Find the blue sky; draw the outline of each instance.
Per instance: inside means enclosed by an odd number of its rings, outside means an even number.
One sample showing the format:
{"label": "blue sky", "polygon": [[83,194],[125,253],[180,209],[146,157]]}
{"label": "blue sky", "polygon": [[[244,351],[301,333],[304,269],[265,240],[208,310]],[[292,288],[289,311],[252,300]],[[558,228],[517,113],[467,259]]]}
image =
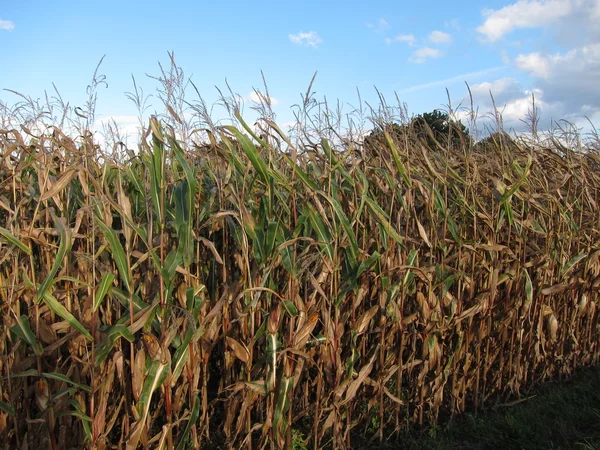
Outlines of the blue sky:
{"label": "blue sky", "polygon": [[[544,123],[564,118],[585,126],[585,116],[600,124],[600,0],[474,1],[383,2],[313,1],[291,2],[191,2],[119,1],[106,0],[101,3],[61,1],[4,2],[0,7],[0,48],[3,62],[0,71],[0,89],[9,88],[40,99],[55,84],[62,96],[74,106],[82,106],[87,85],[100,58],[106,55],[99,72],[105,75],[109,87],[98,90],[97,119],[117,116],[125,127],[137,112],[124,93],[132,90],[131,74],[148,94],[155,90],[157,83],[145,75],[159,75],[158,61],[168,66],[168,51],[174,51],[176,59],[210,105],[218,98],[215,86],[226,89],[225,78],[236,93],[249,100],[253,88],[262,89],[261,69],[266,77],[278,122],[285,123],[294,119],[290,107],[299,102],[315,71],[319,71],[313,89],[320,98],[357,105],[357,87],[364,101],[377,105],[376,87],[393,104],[395,92],[414,114],[442,107],[447,103],[445,88],[449,89],[454,107],[466,98],[465,80],[471,87],[481,116],[491,113],[490,88],[495,95],[497,106],[504,111],[505,125],[519,129],[533,92]],[[0,90],[0,101],[10,104],[19,99],[12,94]],[[152,97],[149,113],[161,109],[157,99]]]}

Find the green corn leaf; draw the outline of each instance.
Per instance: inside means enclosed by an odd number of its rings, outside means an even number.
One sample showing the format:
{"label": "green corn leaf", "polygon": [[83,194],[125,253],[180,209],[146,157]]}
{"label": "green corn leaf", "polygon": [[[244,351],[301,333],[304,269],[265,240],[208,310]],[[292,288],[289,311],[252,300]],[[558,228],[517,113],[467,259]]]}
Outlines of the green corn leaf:
{"label": "green corn leaf", "polygon": [[70,326],[77,330],[85,337],[90,341],[94,341],[91,335],[83,325],[52,295],[46,292],[43,297],[43,300],[50,310],[68,322]]}
{"label": "green corn leaf", "polygon": [[153,361],[149,369],[149,371],[144,383],[138,404],[138,411],[141,415],[144,421],[148,414],[153,393],[163,384],[169,372],[169,364],[161,364],[160,361]]}
{"label": "green corn leaf", "polygon": [[406,169],[399,156],[396,146],[391,137],[387,131],[385,131],[384,134],[387,145],[392,155],[396,168],[405,182],[408,187],[412,187],[412,183],[407,170]]}
{"label": "green corn leaf", "polygon": [[[242,160],[238,155],[236,151],[235,147],[227,135],[223,134],[221,137],[227,151],[225,152],[228,160],[231,166],[240,174],[244,174],[246,170],[244,164]],[[214,181],[219,177],[214,174],[211,171],[211,175]]]}
{"label": "green corn leaf", "polygon": [[24,244],[6,229],[2,227],[0,227],[0,236],[4,237],[7,242],[12,245],[14,245],[29,255],[31,255],[31,249],[27,246]]}
{"label": "green corn leaf", "polygon": [[279,229],[279,222],[275,221],[269,221],[267,227],[267,233],[265,237],[264,253],[267,258],[271,256],[275,247],[276,239]]}
{"label": "green corn leaf", "polygon": [[[156,268],[160,270],[161,265],[161,261],[157,253],[152,247],[148,241],[148,238],[146,230],[142,228],[137,226],[127,215],[121,214],[122,219],[125,221],[128,226],[132,228],[141,239],[146,246],[149,254]],[[101,226],[102,230],[111,230],[101,220],[100,216],[98,216],[98,221]],[[120,241],[117,238],[115,243],[120,245]],[[112,235],[110,239],[113,239]],[[123,256],[125,253],[123,250]],[[104,227],[103,229],[102,224]]]}
{"label": "green corn leaf", "polygon": [[503,203],[504,207],[499,212],[497,221],[496,226],[496,233],[498,233],[501,229],[504,223],[506,216],[506,206],[504,206],[509,204],[507,203]]}
{"label": "green corn leaf", "polygon": [[385,232],[390,236],[404,249],[403,239],[396,231],[388,220],[387,215],[375,201],[368,196],[367,195],[366,201],[369,208]]}
{"label": "green corn leaf", "polygon": [[74,382],[70,378],[65,375],[58,373],[54,372],[48,373],[45,372],[41,374],[45,378],[57,380],[62,381],[68,384],[78,388],[87,392],[91,392],[91,388],[89,386]]}
{"label": "green corn leaf", "polygon": [[289,300],[284,300],[283,305],[284,303],[284,307],[290,316],[295,317],[298,315],[298,310],[295,305],[294,303]]}
{"label": "green corn leaf", "polygon": [[141,180],[139,176],[136,172],[133,171],[132,166],[128,166],[127,168],[127,172],[126,172],[129,176],[128,178],[131,182],[134,188],[136,189],[139,194],[145,195],[146,191]]}
{"label": "green corn leaf", "polygon": [[107,226],[101,221],[97,219],[97,223],[101,229],[109,244],[113,258],[119,272],[121,280],[128,292],[132,292],[133,283],[128,261],[125,251],[115,231]]}
{"label": "green corn leaf", "polygon": [[[418,251],[414,249],[410,251],[405,265],[409,267],[414,267],[418,255]],[[415,276],[414,275],[410,269],[407,269],[402,282],[403,286],[406,286],[408,283],[410,278]]]}
{"label": "green corn leaf", "polygon": [[587,253],[582,253],[572,258],[571,260],[567,262],[560,272],[560,276],[564,276],[566,274],[578,263],[587,256]]}
{"label": "green corn leaf", "polygon": [[117,338],[123,337],[128,341],[132,343],[135,342],[135,336],[131,332],[128,327],[123,324],[117,324],[111,327],[107,333],[107,337],[113,340]]}
{"label": "green corn leaf", "polygon": [[462,240],[459,234],[457,225],[455,221],[452,217],[448,217],[447,223],[448,227],[448,229],[450,232],[455,242],[460,245],[462,244]]}
{"label": "green corn leaf", "polygon": [[286,414],[290,405],[290,401],[293,389],[293,377],[288,378],[286,377],[282,377],[277,401],[273,417],[273,426],[276,432],[276,435],[280,444],[285,442],[285,436],[289,425],[286,419]]}
{"label": "green corn leaf", "polygon": [[500,203],[505,203],[509,201],[512,196],[520,187],[526,180],[532,163],[532,158],[529,154],[525,170],[522,173],[518,181],[509,189],[504,193],[500,200]]}
{"label": "green corn leaf", "polygon": [[268,147],[267,143],[258,136],[256,134],[252,129],[244,120],[238,110],[234,114],[236,118],[240,123],[245,130],[264,148]]}
{"label": "green corn leaf", "polygon": [[525,268],[522,271],[523,274],[525,279],[525,283],[526,303],[531,304],[533,300],[533,288],[532,281],[528,272]]}
{"label": "green corn leaf", "polygon": [[192,425],[196,423],[198,419],[200,410],[200,401],[199,394],[195,392],[194,396],[194,400],[190,417],[182,434],[178,444],[175,450],[183,450],[188,448],[188,438]]}
{"label": "green corn leaf", "polygon": [[173,146],[177,158],[184,170],[186,177],[185,182],[181,181],[179,185],[179,189],[176,193],[176,220],[179,239],[178,251],[181,253],[184,267],[189,267],[193,261],[193,252],[194,248],[192,240],[193,234],[193,222],[191,215],[195,208],[197,184],[195,173],[187,163],[179,146],[175,140]]}
{"label": "green corn leaf", "polygon": [[194,246],[191,226],[187,226],[190,224],[184,224],[178,229],[179,241],[177,251],[181,260],[181,264],[186,268],[190,266],[193,261],[194,253]]}
{"label": "green corn leaf", "polygon": [[177,159],[184,171],[188,185],[192,194],[196,192],[198,185],[195,172],[189,165],[186,159],[185,159],[183,150],[175,138],[170,135],[168,139],[170,145],[174,152]]}
{"label": "green corn leaf", "polygon": [[177,348],[173,357],[172,366],[172,383],[174,386],[177,379],[178,379],[189,358],[189,346],[194,334],[194,330],[190,327],[186,331],[182,344]]}
{"label": "green corn leaf", "polygon": [[443,195],[440,192],[440,191],[433,186],[428,186],[432,192],[434,196],[434,204],[436,208],[440,213],[442,218],[443,217],[447,217],[448,214],[446,202]]}
{"label": "green corn leaf", "polygon": [[360,205],[352,222],[358,222],[362,215],[366,202],[369,192],[369,183],[367,178],[364,172],[359,169],[356,169],[356,175],[360,178],[361,182],[359,186],[362,190],[360,195],[361,195]]}
{"label": "green corn leaf", "polygon": [[546,234],[546,230],[534,219],[532,217],[531,222],[531,224],[534,230],[535,231],[541,234]]}
{"label": "green corn leaf", "polygon": [[172,249],[169,253],[165,259],[164,265],[162,269],[162,273],[165,280],[167,284],[170,284],[173,280],[176,274],[177,267],[183,263],[183,256],[178,249]]}
{"label": "green corn leaf", "polygon": [[368,259],[362,262],[361,263],[357,269],[356,278],[360,277],[365,271],[370,269],[380,260],[381,256],[380,252],[375,251]]}
{"label": "green corn leaf", "polygon": [[39,372],[35,369],[30,369],[23,372],[17,373],[11,373],[10,376],[12,378],[16,378],[35,377],[39,377]]}
{"label": "green corn leaf", "polygon": [[48,289],[54,282],[54,278],[62,265],[66,254],[71,249],[72,237],[71,230],[66,229],[61,218],[54,217],[55,225],[59,232],[60,236],[59,250],[55,258],[51,269],[43,283],[38,288],[36,301],[39,303],[44,296]]}
{"label": "green corn leaf", "polygon": [[95,295],[93,307],[93,312],[96,312],[102,303],[105,297],[111,289],[113,283],[115,278],[115,275],[111,273],[105,273],[102,278]]}
{"label": "green corn leaf", "polygon": [[256,332],[253,341],[253,343],[256,344],[262,336],[266,334],[266,327],[267,321],[265,320],[263,320],[261,325]]}
{"label": "green corn leaf", "polygon": [[[128,310],[130,301],[130,294],[127,292],[112,286],[111,288],[111,292],[124,307]],[[131,300],[134,305],[134,313],[149,306],[149,303],[142,301],[138,295],[132,293]]]}
{"label": "green corn leaf", "polygon": [[90,424],[92,423],[92,419],[91,418],[80,411],[74,410],[64,410],[66,411],[61,411],[56,413],[56,417],[72,416],[77,418]]}
{"label": "green corn leaf", "polygon": [[158,120],[154,118],[150,121],[153,137],[153,150],[149,159],[147,162],[150,173],[151,196],[156,217],[161,225],[164,218],[163,204],[162,197],[164,195],[165,185],[164,173],[165,169],[165,151],[164,138],[160,124]]}
{"label": "green corn leaf", "polygon": [[203,303],[203,299],[198,295],[201,291],[205,290],[205,286],[203,284],[198,288],[190,287],[186,288],[186,307],[189,312],[192,313],[193,317],[197,317],[198,310],[202,307]]}
{"label": "green corn leaf", "polygon": [[231,132],[240,143],[245,153],[262,180],[266,185],[270,185],[270,172],[265,162],[260,155],[256,147],[248,137],[242,133],[236,128],[232,126],[224,126],[224,128]]}
{"label": "green corn leaf", "polygon": [[[506,201],[502,203],[502,212],[504,212],[509,225],[512,226],[514,222],[514,218],[512,206],[511,206],[510,202]],[[499,226],[498,230],[499,230],[501,225],[500,226],[501,222],[500,219],[498,222]]]}
{"label": "green corn leaf", "polygon": [[16,412],[14,408],[10,405],[4,402],[0,401],[0,409],[10,415],[15,416],[16,414]]}
{"label": "green corn leaf", "polygon": [[295,277],[294,258],[295,253],[294,248],[294,241],[290,240],[290,232],[287,228],[283,226],[279,226],[277,230],[276,242],[277,250],[281,256],[283,265],[289,273]]}
{"label": "green corn leaf", "polygon": [[189,185],[182,179],[176,186],[174,192],[173,199],[175,203],[175,221],[176,229],[179,230],[183,226],[188,224],[190,220],[189,188]]}
{"label": "green corn leaf", "polygon": [[348,218],[344,212],[340,203],[335,197],[330,199],[326,197],[327,200],[329,200],[333,208],[343,227],[350,242],[350,246],[352,259],[351,264],[354,264],[358,257],[358,245],[357,241],[356,236]]}
{"label": "green corn leaf", "polygon": [[43,353],[43,349],[37,341],[35,335],[30,327],[28,316],[22,315],[17,319],[17,324],[11,327],[10,330],[11,332],[20,338],[30,346],[38,356]]}
{"label": "green corn leaf", "polygon": [[95,366],[97,367],[105,360],[112,350],[117,340],[122,337],[131,342],[135,342],[135,337],[131,332],[125,323],[129,322],[129,318],[126,316],[121,319],[124,323],[120,323],[113,326],[108,330],[105,340],[96,350],[96,355]]}
{"label": "green corn leaf", "polygon": [[332,260],[334,259],[333,248],[331,244],[332,239],[327,227],[318,213],[308,204],[304,207],[307,209],[309,219],[312,229],[316,232],[318,239],[321,243],[321,248],[323,248],[328,257]]}
{"label": "green corn leaf", "polygon": [[294,170],[304,184],[313,192],[320,192],[319,186],[311,179],[309,175],[300,168],[288,155],[284,154],[283,156],[287,162]]}
{"label": "green corn leaf", "polygon": [[332,166],[332,170],[336,170],[340,172],[346,181],[353,187],[355,186],[355,182],[351,175],[349,174],[336,158],[334,153],[331,148],[328,141],[324,139],[321,140],[321,145],[325,153],[331,162]]}
{"label": "green corn leaf", "polygon": [[86,287],[90,287],[92,286],[88,283],[71,276],[60,276],[54,278],[54,283],[57,283],[63,281],[68,281],[76,285],[84,286]]}
{"label": "green corn leaf", "polygon": [[77,399],[73,398],[68,401],[75,409],[75,411],[72,411],[70,415],[72,415],[81,419],[85,435],[88,442],[92,442],[91,418],[84,413],[82,406]]}

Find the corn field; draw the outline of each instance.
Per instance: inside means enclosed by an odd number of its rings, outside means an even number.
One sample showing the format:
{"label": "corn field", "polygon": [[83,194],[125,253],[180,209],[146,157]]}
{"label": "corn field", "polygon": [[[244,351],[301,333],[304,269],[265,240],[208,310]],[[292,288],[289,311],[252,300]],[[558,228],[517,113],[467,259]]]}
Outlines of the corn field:
{"label": "corn field", "polygon": [[407,428],[426,425],[519,396],[532,385],[598,362],[600,355],[598,312],[600,276],[600,155],[596,152],[576,152],[557,144],[552,149],[499,140],[485,148],[428,146],[419,137],[384,134],[360,144],[323,139],[302,145],[292,143],[274,122],[267,121],[268,133],[257,135],[238,115],[240,126],[218,126],[205,146],[189,147],[176,139],[172,130],[153,116],[138,152],[121,164],[103,157],[90,135],[76,141],[59,130],[27,140],[20,131],[0,130],[0,443],[3,448],[181,449],[194,448],[350,448],[356,436],[377,441],[399,438]]}

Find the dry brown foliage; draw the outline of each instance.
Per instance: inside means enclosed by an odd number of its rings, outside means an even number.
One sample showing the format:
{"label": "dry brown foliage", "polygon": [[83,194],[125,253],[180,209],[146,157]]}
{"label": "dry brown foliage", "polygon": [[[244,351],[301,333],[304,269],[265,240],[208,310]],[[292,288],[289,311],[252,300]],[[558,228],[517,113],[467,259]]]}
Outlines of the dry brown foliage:
{"label": "dry brown foliage", "polygon": [[[420,425],[518,395],[533,384],[597,362],[600,355],[598,313],[600,274],[600,158],[598,153],[581,153],[562,148],[530,148],[514,143],[486,151],[425,147],[421,141],[388,139],[365,151],[355,145],[334,145],[326,140],[300,149],[288,141],[286,151],[232,127],[218,128],[210,146],[187,151],[153,118],[140,153],[121,166],[103,160],[90,138],[77,143],[59,130],[26,142],[20,131],[0,130],[0,440],[5,448],[211,448],[284,448],[303,435],[309,448],[349,448],[352,434],[388,439],[412,424]],[[287,139],[272,122],[266,128],[283,144]]]}

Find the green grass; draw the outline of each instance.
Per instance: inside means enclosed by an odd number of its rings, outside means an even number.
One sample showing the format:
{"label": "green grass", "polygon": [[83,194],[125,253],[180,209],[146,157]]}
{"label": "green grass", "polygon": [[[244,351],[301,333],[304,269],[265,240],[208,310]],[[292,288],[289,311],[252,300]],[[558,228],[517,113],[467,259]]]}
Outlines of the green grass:
{"label": "green grass", "polygon": [[424,450],[458,449],[473,450],[496,449],[532,450],[537,449],[600,449],[600,367],[583,370],[568,381],[554,381],[547,383],[525,397],[535,396],[513,406],[504,406],[493,408],[486,412],[478,415],[469,415],[449,422],[443,426],[435,427],[403,436],[397,444],[389,442],[382,445],[375,443],[356,448],[370,448]]}

